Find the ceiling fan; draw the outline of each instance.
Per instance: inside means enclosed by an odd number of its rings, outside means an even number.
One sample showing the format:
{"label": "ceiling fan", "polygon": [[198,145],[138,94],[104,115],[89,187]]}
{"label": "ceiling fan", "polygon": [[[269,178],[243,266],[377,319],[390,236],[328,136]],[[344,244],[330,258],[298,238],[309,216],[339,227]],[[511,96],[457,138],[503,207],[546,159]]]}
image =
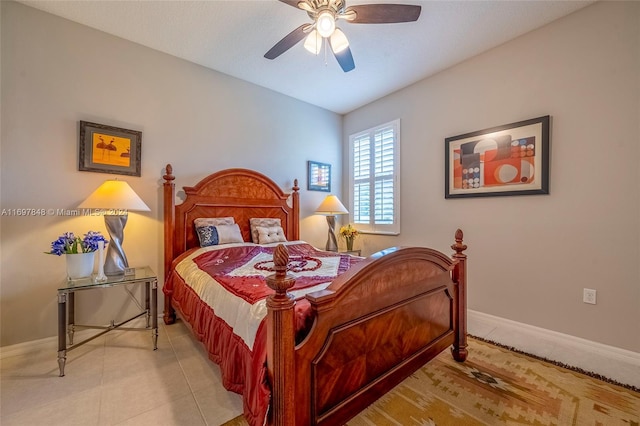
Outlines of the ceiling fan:
{"label": "ceiling fan", "polygon": [[328,42],[335,57],[344,72],[348,72],[354,69],[355,65],[346,35],[335,24],[339,18],[351,23],[370,23],[374,24],[412,22],[419,18],[422,6],[399,4],[368,4],[346,7],[345,0],[278,0],[284,3],[307,12],[313,23],[304,24],[292,31],[270,49],[263,57],[270,59],[275,59],[305,38],[304,48],[317,55],[321,50],[324,39]]}

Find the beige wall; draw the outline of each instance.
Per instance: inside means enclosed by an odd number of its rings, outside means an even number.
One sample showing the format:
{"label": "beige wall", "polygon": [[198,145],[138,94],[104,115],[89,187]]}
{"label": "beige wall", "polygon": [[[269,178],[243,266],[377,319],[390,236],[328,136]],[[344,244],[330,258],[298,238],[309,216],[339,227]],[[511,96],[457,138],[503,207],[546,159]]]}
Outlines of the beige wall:
{"label": "beige wall", "polygon": [[[334,163],[334,187],[341,182],[340,140],[353,132],[400,117],[402,130],[402,233],[398,238],[365,236],[355,243],[367,253],[392,245],[427,245],[449,253],[455,228],[462,227],[469,245],[470,267],[469,307],[475,310],[638,352],[640,346],[640,174],[637,159],[640,152],[640,3],[598,3],[353,112],[344,118],[239,80],[12,2],[2,2],[0,208],[73,208],[110,175],[77,171],[78,120],[94,121],[143,131],[142,178],[124,177],[153,210],[146,214],[131,213],[126,230],[125,250],[132,264],[149,264],[160,272],[162,247],[160,176],[165,163],[173,162],[178,187],[191,184],[215,169],[244,166],[262,171],[287,188],[297,176],[302,186],[302,238],[322,247],[326,237],[325,219],[311,214],[325,194],[305,191],[307,159]],[[551,195],[545,196],[444,200],[444,138],[546,114],[551,115]],[[1,342],[3,346],[56,334],[56,288],[65,275],[63,259],[42,254],[62,231],[105,230],[101,217],[54,217],[18,218],[0,217],[0,262]],[[113,291],[83,295],[80,315],[99,322],[109,319],[114,309],[121,318],[131,306]],[[583,287],[598,289],[598,305],[584,305],[581,300]],[[254,155],[266,146],[274,155]]]}
{"label": "beige wall", "polygon": [[[401,119],[402,234],[396,238],[366,236],[359,242],[368,253],[391,245],[429,245],[448,252],[456,227],[463,228],[469,248],[469,307],[474,310],[634,351],[640,352],[640,135],[640,2],[600,2],[348,114],[344,121],[343,136],[397,118]],[[552,116],[551,137],[550,195],[444,200],[444,138],[548,114]],[[582,289],[597,289],[598,302],[595,306],[582,303]]]}
{"label": "beige wall", "polygon": [[[2,1],[1,104],[2,102],[0,209],[35,208],[73,209],[110,175],[78,171],[78,120],[85,120],[142,131],[142,177],[123,177],[152,209],[150,213],[131,213],[125,232],[124,247],[131,265],[148,264],[161,273],[162,245],[160,178],[167,162],[173,163],[177,187],[192,185],[209,173],[227,167],[245,167],[263,172],[284,188],[290,188],[297,177],[301,190],[302,238],[321,247],[326,239],[326,220],[312,214],[326,193],[306,191],[306,160],[314,160],[334,164],[333,188],[341,188],[341,116],[228,76],[16,3]],[[106,232],[102,217],[4,217],[0,219],[1,236],[0,247],[1,346],[56,335],[56,289],[65,276],[64,258],[42,254],[63,231],[83,233],[90,229]],[[102,292],[80,294],[80,321],[109,322],[114,311],[121,320],[133,306],[117,288]]]}

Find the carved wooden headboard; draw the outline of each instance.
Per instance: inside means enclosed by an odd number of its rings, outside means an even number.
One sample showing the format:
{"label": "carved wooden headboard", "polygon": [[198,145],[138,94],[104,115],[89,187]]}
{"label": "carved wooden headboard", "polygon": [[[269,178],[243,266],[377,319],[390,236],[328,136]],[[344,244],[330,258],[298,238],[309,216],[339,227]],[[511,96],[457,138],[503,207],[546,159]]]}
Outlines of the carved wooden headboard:
{"label": "carved wooden headboard", "polygon": [[287,240],[299,240],[299,191],[297,178],[290,194],[284,192],[269,178],[258,172],[246,169],[235,168],[223,170],[207,176],[194,186],[183,188],[186,195],[184,203],[175,205],[175,186],[172,166],[168,163],[164,177],[164,265],[166,277],[173,260],[188,249],[198,246],[199,242],[193,223],[195,219],[203,217],[223,217],[232,216],[240,227],[244,240],[251,242],[249,219],[254,218],[280,218]]}

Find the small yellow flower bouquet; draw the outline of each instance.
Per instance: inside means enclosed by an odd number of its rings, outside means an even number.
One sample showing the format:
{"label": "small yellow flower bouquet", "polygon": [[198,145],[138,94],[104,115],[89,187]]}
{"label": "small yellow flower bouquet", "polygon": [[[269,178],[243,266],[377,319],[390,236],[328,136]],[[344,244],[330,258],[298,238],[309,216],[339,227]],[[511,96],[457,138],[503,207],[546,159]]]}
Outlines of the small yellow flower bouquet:
{"label": "small yellow flower bouquet", "polygon": [[350,224],[343,226],[340,229],[340,235],[345,238],[348,252],[353,250],[353,242],[355,238],[359,233],[357,229],[355,228]]}

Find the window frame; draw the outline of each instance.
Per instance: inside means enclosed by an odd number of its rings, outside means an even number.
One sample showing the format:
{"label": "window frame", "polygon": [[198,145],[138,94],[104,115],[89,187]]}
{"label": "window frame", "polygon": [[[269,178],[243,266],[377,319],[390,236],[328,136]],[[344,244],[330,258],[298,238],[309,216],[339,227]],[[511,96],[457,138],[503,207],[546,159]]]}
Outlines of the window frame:
{"label": "window frame", "polygon": [[[401,227],[400,224],[400,145],[401,138],[400,133],[400,119],[396,119],[389,122],[364,130],[353,133],[349,137],[348,154],[348,167],[349,185],[348,189],[349,199],[349,220],[362,234],[395,235],[399,235]],[[355,181],[354,172],[354,142],[359,139],[368,134],[371,147],[372,156],[375,155],[373,147],[374,135],[384,129],[391,127],[394,131],[393,151],[393,224],[378,224],[372,223],[374,217],[370,216],[370,222],[366,224],[354,222],[355,200],[354,185]],[[372,187],[375,180],[375,161],[372,161],[370,174],[367,180]],[[371,207],[372,215],[376,208]],[[370,194],[374,194],[373,187]]]}

